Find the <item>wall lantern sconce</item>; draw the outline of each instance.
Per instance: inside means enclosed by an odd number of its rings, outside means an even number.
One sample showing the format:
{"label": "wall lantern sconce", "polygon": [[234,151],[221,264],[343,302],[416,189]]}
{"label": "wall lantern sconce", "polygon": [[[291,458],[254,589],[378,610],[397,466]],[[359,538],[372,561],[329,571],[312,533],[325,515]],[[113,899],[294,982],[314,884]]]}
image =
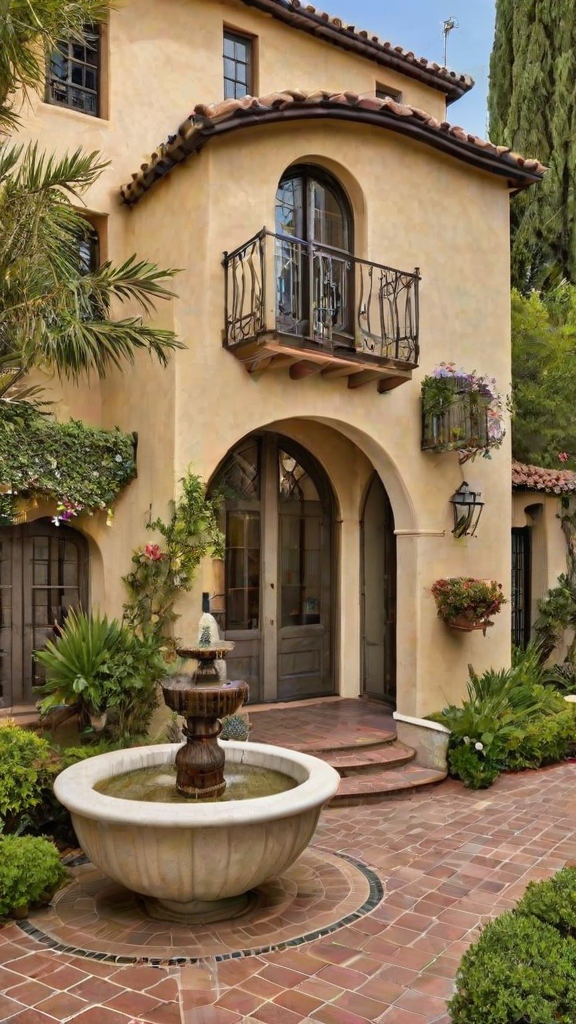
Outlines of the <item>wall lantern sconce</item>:
{"label": "wall lantern sconce", "polygon": [[467,482],[463,481],[460,487],[453,495],[450,500],[454,513],[454,525],[453,534],[456,539],[466,536],[474,536],[476,532],[485,503],[480,500],[482,493],[471,490]]}

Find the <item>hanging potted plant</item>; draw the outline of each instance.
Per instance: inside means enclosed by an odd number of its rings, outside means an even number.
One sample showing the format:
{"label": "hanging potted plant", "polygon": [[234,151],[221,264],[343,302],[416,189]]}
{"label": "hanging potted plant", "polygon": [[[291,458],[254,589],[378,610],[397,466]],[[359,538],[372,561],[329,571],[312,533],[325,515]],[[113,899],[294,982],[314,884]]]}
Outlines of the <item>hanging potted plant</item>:
{"label": "hanging potted plant", "polygon": [[501,446],[505,436],[504,413],[508,401],[496,390],[496,379],[458,369],[454,363],[442,363],[422,380],[422,450],[441,453],[454,451],[458,453],[460,465],[479,456],[491,459],[491,452]]}
{"label": "hanging potted plant", "polygon": [[432,592],[437,604],[438,614],[450,628],[458,631],[467,632],[482,630],[485,636],[487,627],[492,626],[491,617],[499,612],[505,600],[502,590],[502,585],[492,580],[484,580],[466,577],[455,577],[437,580],[432,587]]}

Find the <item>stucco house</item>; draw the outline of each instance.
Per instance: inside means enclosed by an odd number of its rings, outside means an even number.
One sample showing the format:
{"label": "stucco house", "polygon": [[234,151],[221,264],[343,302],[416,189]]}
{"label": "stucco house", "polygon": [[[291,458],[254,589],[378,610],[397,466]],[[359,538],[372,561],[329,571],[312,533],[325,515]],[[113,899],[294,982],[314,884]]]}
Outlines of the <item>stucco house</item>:
{"label": "stucco house", "polygon": [[[24,109],[22,135],[59,152],[81,147],[101,151],[111,163],[89,194],[86,214],[97,231],[100,255],[119,261],[133,253],[182,270],[176,281],[177,296],[158,311],[159,320],[185,342],[164,371],[143,356],[123,373],[73,386],[45,379],[61,419],[73,417],[138,433],[138,475],[118,501],[113,527],[97,516],[54,527],[49,506],[33,509],[25,525],[3,529],[2,701],[7,708],[31,702],[34,669],[30,652],[51,629],[53,601],[83,602],[120,615],[124,596],[121,580],[135,547],[149,541],[149,516],[163,515],[189,465],[210,485],[225,478],[234,495],[226,504],[226,558],[203,565],[195,590],[180,602],[179,635],[195,632],[202,592],[208,591],[226,636],[237,641],[231,671],[250,682],[253,701],[266,702],[335,694],[379,698],[406,716],[422,717],[462,694],[470,661],[478,668],[507,665],[510,657],[510,602],[487,635],[451,633],[438,617],[430,588],[438,577],[460,575],[498,579],[510,599],[511,452],[509,434],[494,456],[460,468],[456,455],[422,451],[420,381],[443,361],[495,377],[502,392],[510,387],[509,195],[542,179],[543,167],[457,128],[456,102],[473,86],[473,81],[296,0],[131,0],[113,11],[105,29],[87,29],[87,42],[51,64],[45,98],[31,99]],[[466,476],[486,501],[477,536],[454,539],[451,497]]]}

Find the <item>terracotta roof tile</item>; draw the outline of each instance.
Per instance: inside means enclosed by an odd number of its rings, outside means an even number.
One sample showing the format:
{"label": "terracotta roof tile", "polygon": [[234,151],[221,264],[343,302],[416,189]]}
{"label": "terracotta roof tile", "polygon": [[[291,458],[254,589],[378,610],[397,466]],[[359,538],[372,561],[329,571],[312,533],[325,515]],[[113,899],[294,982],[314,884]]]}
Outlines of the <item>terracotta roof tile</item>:
{"label": "terracotta roof tile", "polygon": [[512,482],[513,488],[539,491],[556,494],[576,493],[576,472],[569,470],[559,470],[512,462]]}
{"label": "terracotta roof tile", "polygon": [[513,188],[523,188],[541,179],[546,169],[539,161],[526,159],[504,147],[495,145],[445,121],[441,122],[421,108],[399,103],[388,97],[380,99],[373,94],[361,95],[351,91],[335,93],[319,90],[307,93],[300,90],[285,90],[258,97],[247,96],[241,99],[230,99],[214,104],[197,104],[192,113],[180,126],[176,135],[171,136],[132,177],[132,181],[120,189],[125,204],[134,204],[161,178],[191,154],[198,151],[213,137],[226,131],[283,120],[301,120],[311,118],[332,118],[366,123],[407,135],[481,169],[506,177]]}
{"label": "terracotta roof tile", "polygon": [[469,75],[461,74],[424,57],[418,57],[411,51],[380,38],[371,32],[356,27],[309,4],[304,4],[297,0],[242,0],[246,5],[261,10],[286,23],[314,35],[342,48],[359,51],[365,57],[442,91],[446,94],[449,102],[458,99],[474,86],[474,80]]}

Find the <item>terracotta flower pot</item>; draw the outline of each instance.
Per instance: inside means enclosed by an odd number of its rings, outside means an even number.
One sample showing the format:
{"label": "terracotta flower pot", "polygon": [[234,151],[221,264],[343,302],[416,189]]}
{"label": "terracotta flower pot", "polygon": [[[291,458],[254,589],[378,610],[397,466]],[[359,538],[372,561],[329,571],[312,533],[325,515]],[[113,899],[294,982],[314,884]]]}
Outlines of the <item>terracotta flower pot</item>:
{"label": "terracotta flower pot", "polygon": [[485,636],[487,628],[494,624],[486,619],[480,619],[469,612],[465,612],[451,619],[445,620],[448,626],[454,630],[464,632],[470,632],[478,630],[482,630]]}
{"label": "terracotta flower pot", "polygon": [[105,712],[101,714],[89,713],[90,722],[95,732],[101,732],[105,728],[107,721],[107,713]]}

